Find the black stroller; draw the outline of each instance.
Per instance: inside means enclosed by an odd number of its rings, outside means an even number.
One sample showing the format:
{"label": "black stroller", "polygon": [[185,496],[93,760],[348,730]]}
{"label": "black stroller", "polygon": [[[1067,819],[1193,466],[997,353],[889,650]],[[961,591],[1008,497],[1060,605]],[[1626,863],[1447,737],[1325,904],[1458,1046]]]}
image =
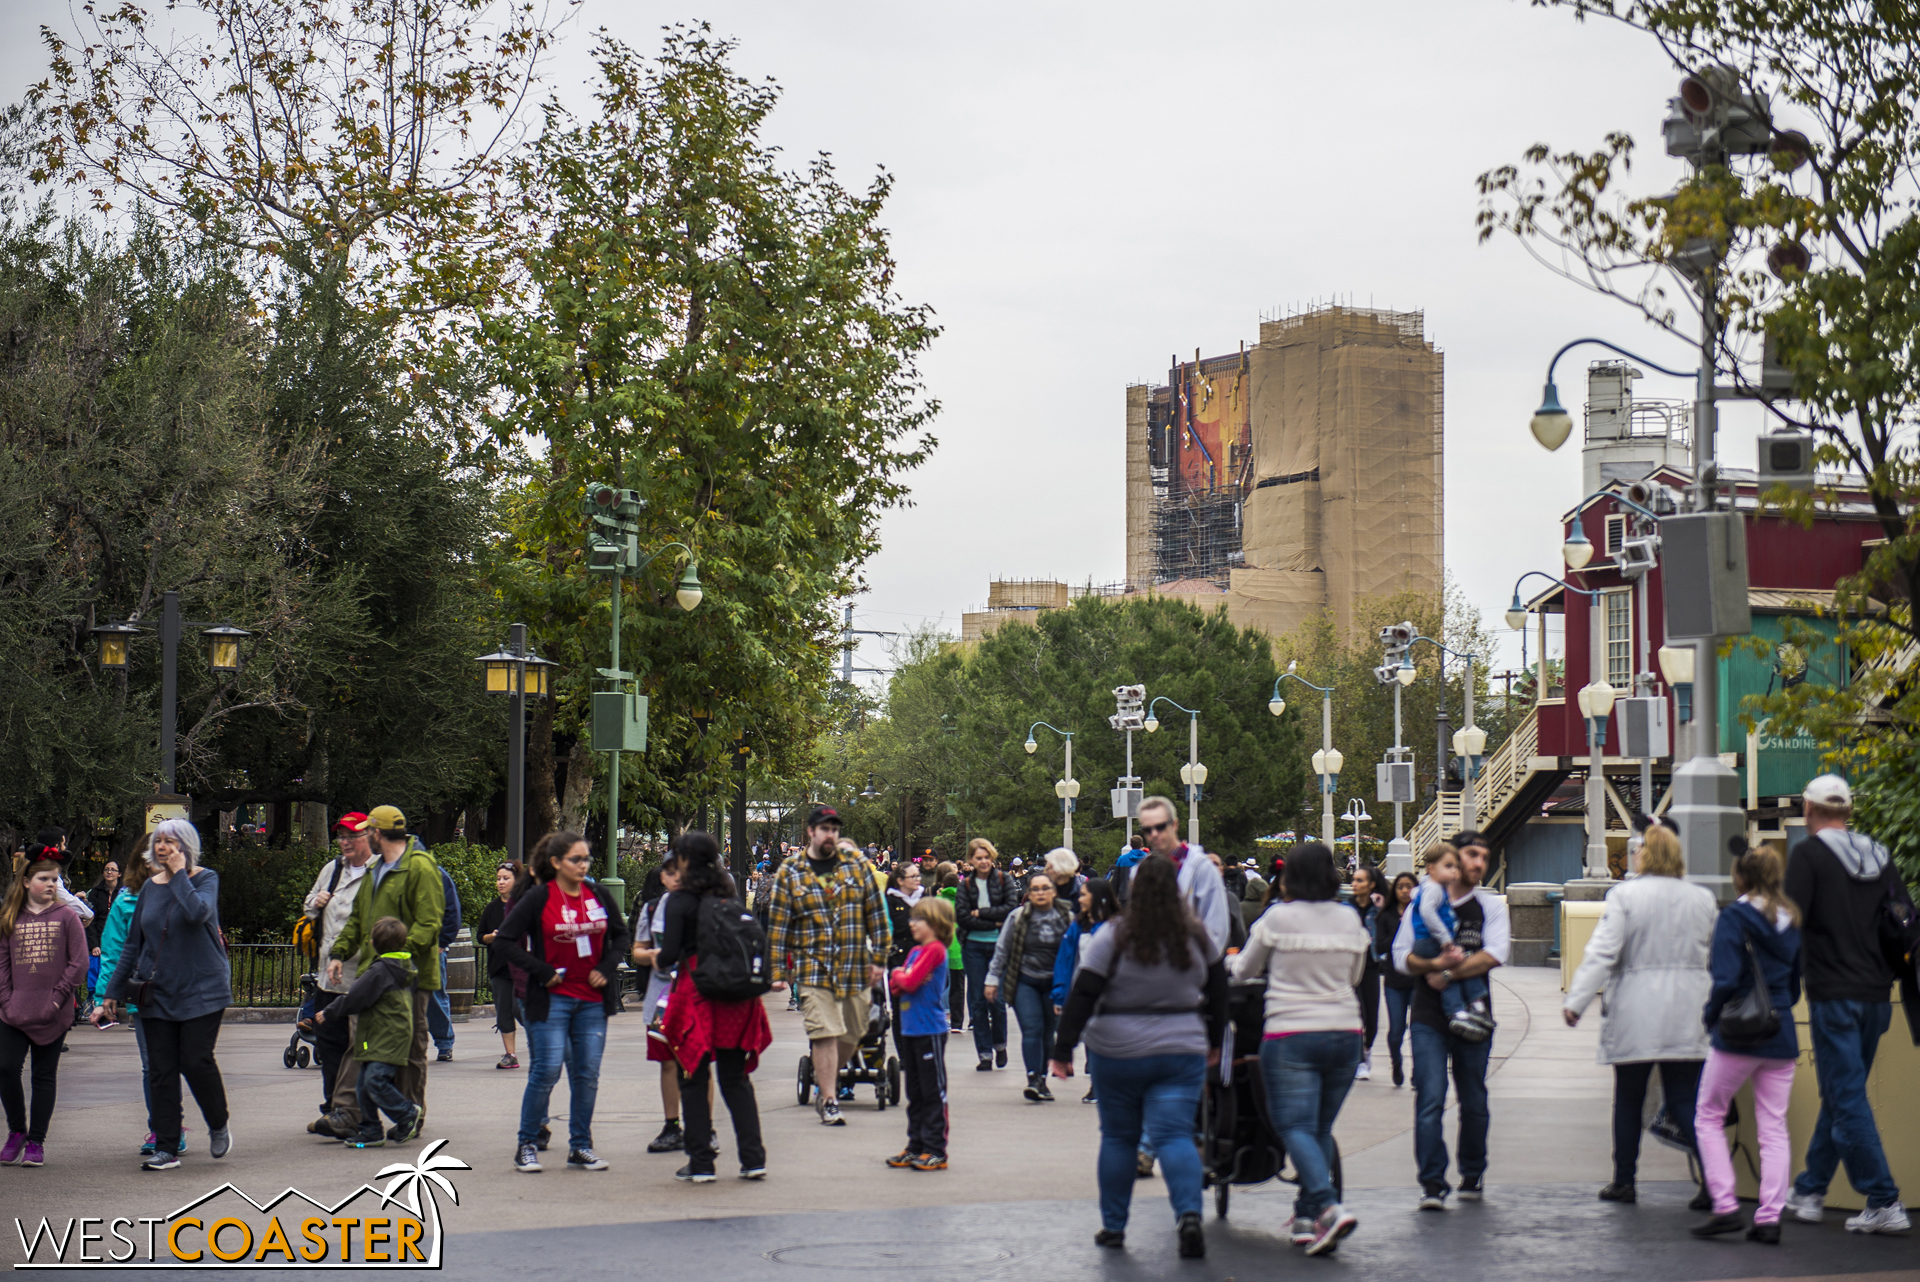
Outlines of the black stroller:
{"label": "black stroller", "polygon": [[[1201,1151],[1204,1186],[1213,1188],[1216,1213],[1223,1219],[1228,1215],[1232,1187],[1256,1185],[1278,1178],[1297,1183],[1298,1175],[1287,1171],[1286,1152],[1271,1119],[1259,1057],[1264,1021],[1264,983],[1231,986],[1230,1000],[1233,1052],[1224,1084],[1219,1069],[1209,1069],[1201,1101]],[[1330,1164],[1335,1199],[1343,1196],[1342,1160],[1336,1143]]]}
{"label": "black stroller", "polygon": [[[891,1010],[887,987],[884,983],[872,989],[868,1024],[851,1061],[840,1065],[837,1075],[836,1093],[861,1085],[875,1086],[877,1109],[882,1111],[890,1105],[898,1106],[901,1098],[901,1072],[898,1058],[887,1054],[887,1037],[891,1027]],[[799,1104],[804,1107],[810,1104],[815,1083],[812,1059],[809,1054],[799,1060],[796,1092]]]}
{"label": "black stroller", "polygon": [[313,1033],[302,1030],[302,1025],[312,1020],[314,1012],[318,1005],[317,996],[319,992],[317,973],[310,972],[299,976],[302,999],[296,1018],[294,1031],[283,1053],[283,1065],[288,1068],[306,1068],[313,1062],[316,1053]]}

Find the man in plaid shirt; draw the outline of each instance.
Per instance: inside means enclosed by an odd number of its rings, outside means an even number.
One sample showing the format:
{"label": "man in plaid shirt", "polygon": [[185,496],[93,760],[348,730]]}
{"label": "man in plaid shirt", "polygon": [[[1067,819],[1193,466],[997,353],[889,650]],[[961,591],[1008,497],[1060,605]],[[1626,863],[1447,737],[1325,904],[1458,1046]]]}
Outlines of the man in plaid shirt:
{"label": "man in plaid shirt", "polygon": [[837,1104],[837,1076],[843,1042],[850,1057],[867,1027],[870,989],[886,978],[880,963],[886,956],[890,932],[883,895],[871,864],[856,851],[838,849],[841,822],[835,810],[820,805],[810,813],[802,857],[787,861],[775,873],[771,890],[767,929],[776,990],[790,979],[797,990],[806,1033],[810,1041],[817,1096],[814,1104],[824,1126],[845,1125]]}

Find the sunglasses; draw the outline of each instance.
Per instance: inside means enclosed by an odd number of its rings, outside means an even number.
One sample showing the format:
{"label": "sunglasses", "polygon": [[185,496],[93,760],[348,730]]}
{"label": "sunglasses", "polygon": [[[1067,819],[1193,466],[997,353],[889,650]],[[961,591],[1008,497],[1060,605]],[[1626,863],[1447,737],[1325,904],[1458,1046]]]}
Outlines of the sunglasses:
{"label": "sunglasses", "polygon": [[1151,836],[1161,831],[1174,827],[1174,822],[1170,820],[1152,825],[1141,825],[1140,830],[1143,836]]}
{"label": "sunglasses", "polygon": [[518,873],[517,867],[511,863],[501,863],[496,865],[496,871],[505,871]]}

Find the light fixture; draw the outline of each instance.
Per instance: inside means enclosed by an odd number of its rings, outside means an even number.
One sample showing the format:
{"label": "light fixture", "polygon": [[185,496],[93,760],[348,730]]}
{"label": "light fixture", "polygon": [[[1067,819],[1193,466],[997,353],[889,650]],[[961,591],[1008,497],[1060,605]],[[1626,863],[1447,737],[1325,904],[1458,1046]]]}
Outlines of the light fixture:
{"label": "light fixture", "polygon": [[1030,730],[1029,736],[1023,745],[1025,750],[1029,755],[1034,754],[1037,750],[1038,745]]}
{"label": "light fixture", "polygon": [[873,778],[870,772],[865,787],[862,792],[858,794],[861,799],[870,801],[880,795],[873,787]]}
{"label": "light fixture", "polygon": [[117,622],[94,627],[90,631],[99,638],[99,663],[103,670],[126,672],[130,666],[130,639],[141,630],[133,624]]}
{"label": "light fixture", "polygon": [[1316,749],[1312,755],[1312,770],[1315,775],[1320,776],[1326,774],[1326,754],[1324,750]]}
{"label": "light fixture", "polygon": [[1150,734],[1157,732],[1161,724],[1158,719],[1150,714],[1143,723],[1145,731]]}
{"label": "light fixture", "polygon": [[1583,714],[1595,720],[1603,720],[1609,717],[1617,696],[1617,690],[1603,679],[1583,687],[1578,696],[1578,702]]}
{"label": "light fixture", "polygon": [[1325,773],[1331,776],[1337,776],[1341,771],[1344,761],[1343,754],[1337,749],[1327,749],[1325,753]]}
{"label": "light fixture", "polygon": [[1407,656],[1403,655],[1402,662],[1394,674],[1401,686],[1406,687],[1411,685],[1416,678],[1418,672]]}
{"label": "light fixture", "polygon": [[1066,800],[1076,799],[1080,791],[1080,785],[1078,779],[1064,779],[1056,782],[1055,787],[1056,797]]}
{"label": "light fixture", "polygon": [[560,665],[530,652],[524,659],[526,666],[526,693],[537,696],[545,696],[549,694],[549,673]]}
{"label": "light fixture", "polygon": [[1509,627],[1517,631],[1525,627],[1529,611],[1524,607],[1516,587],[1511,604],[1505,615]]}
{"label": "light fixture", "polygon": [[203,629],[201,635],[207,640],[209,668],[214,674],[236,674],[240,667],[240,641],[252,635],[249,631],[224,625]]}
{"label": "light fixture", "polygon": [[698,579],[696,564],[690,560],[686,566],[676,588],[676,599],[683,611],[690,612],[699,606],[704,596],[702,587]]}
{"label": "light fixture", "polygon": [[1563,545],[1563,556],[1566,564],[1570,570],[1578,571],[1585,568],[1591,562],[1594,552],[1594,547],[1586,534],[1577,512],[1571,524],[1571,530]]}
{"label": "light fixture", "polygon": [[1277,717],[1283,714],[1286,708],[1286,703],[1283,699],[1276,696],[1268,703],[1267,707],[1271,714]]}
{"label": "light fixture", "polygon": [[1692,646],[1676,646],[1668,645],[1660,648],[1657,655],[1662,674],[1670,685],[1690,685],[1694,679],[1696,652]]}
{"label": "light fixture", "polygon": [[1542,404],[1532,417],[1530,429],[1536,440],[1549,451],[1555,451],[1563,445],[1570,434],[1572,426],[1571,415],[1560,405],[1555,384],[1549,380],[1545,386]]}
{"label": "light fixture", "polygon": [[1456,755],[1471,758],[1483,756],[1487,737],[1484,731],[1476,725],[1467,725],[1453,734],[1453,745]]}

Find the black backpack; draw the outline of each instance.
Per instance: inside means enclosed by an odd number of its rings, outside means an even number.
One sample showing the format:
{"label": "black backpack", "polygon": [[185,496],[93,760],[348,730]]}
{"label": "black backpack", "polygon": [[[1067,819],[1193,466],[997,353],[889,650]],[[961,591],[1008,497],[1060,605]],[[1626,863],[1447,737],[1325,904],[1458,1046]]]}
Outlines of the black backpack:
{"label": "black backpack", "polygon": [[738,901],[708,895],[701,900],[698,919],[698,959],[693,976],[697,992],[711,1001],[741,1001],[757,999],[772,989],[767,938],[759,919]]}

